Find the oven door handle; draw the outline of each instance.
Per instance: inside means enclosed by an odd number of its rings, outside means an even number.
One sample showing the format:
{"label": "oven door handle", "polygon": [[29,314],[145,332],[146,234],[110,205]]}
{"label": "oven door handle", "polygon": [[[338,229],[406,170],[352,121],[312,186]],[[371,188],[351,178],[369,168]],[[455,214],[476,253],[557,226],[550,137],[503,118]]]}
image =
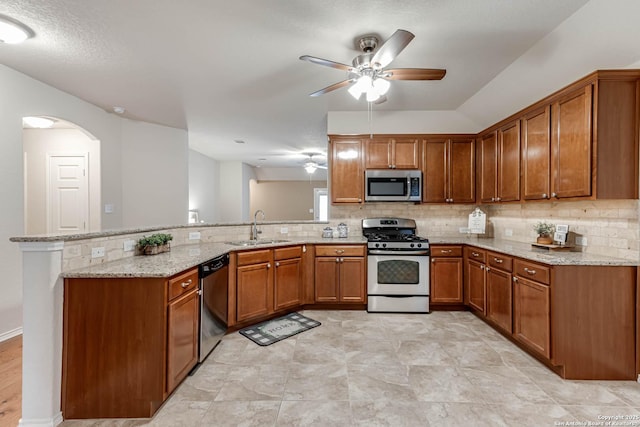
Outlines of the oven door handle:
{"label": "oven door handle", "polygon": [[400,251],[378,250],[369,250],[367,254],[374,255],[399,256],[406,255],[429,255],[429,250],[418,250]]}

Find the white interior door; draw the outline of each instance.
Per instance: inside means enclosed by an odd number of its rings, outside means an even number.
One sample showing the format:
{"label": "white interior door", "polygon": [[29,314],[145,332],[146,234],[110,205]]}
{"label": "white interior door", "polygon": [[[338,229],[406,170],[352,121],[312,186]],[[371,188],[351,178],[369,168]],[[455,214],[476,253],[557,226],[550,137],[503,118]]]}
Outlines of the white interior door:
{"label": "white interior door", "polygon": [[328,193],[327,188],[314,188],[314,221],[328,221],[328,204],[329,206]]}
{"label": "white interior door", "polygon": [[70,155],[68,154],[60,155],[48,154],[48,184],[47,189],[48,233],[66,233],[85,232],[89,223],[89,203],[87,167],[88,163],[88,153]]}

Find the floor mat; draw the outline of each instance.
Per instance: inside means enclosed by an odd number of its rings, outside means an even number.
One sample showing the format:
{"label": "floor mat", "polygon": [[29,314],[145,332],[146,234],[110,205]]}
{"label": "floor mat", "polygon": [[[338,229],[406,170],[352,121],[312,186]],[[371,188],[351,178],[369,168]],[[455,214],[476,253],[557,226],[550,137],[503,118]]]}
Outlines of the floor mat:
{"label": "floor mat", "polygon": [[321,323],[295,312],[284,316],[257,324],[240,330],[239,333],[250,339],[259,345],[266,346],[285,339],[289,337],[321,325]]}

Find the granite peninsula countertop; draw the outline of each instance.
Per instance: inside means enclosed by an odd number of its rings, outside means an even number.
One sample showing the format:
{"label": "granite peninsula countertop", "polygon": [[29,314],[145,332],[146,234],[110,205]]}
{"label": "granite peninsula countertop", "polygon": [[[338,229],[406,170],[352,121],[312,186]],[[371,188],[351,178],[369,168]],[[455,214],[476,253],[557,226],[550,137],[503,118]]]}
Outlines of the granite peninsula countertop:
{"label": "granite peninsula countertop", "polygon": [[[285,242],[242,247],[221,243],[209,243],[191,244],[172,247],[170,252],[152,256],[135,256],[82,268],[62,272],[62,278],[86,278],[169,277],[197,266],[202,263],[227,252],[288,246],[294,244],[363,244],[367,242],[362,236],[345,238],[293,238]],[[530,244],[489,238],[465,237],[454,236],[430,238],[430,244],[461,244],[473,246],[551,265],[627,266],[640,266],[640,261],[629,260],[579,252],[550,252],[546,250],[533,248]]]}

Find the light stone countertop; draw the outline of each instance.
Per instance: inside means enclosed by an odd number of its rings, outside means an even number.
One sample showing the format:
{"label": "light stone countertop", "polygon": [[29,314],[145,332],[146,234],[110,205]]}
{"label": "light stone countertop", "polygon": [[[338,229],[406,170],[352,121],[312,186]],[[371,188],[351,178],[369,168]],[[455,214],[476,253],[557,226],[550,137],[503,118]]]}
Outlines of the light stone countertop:
{"label": "light stone countertop", "polygon": [[366,244],[366,239],[361,236],[344,238],[308,238],[298,239],[292,238],[285,242],[269,244],[263,244],[248,246],[237,246],[224,243],[205,243],[171,246],[171,251],[151,256],[135,256],[85,267],[80,269],[65,271],[60,275],[64,278],[88,278],[169,277],[189,269],[218,256],[228,252],[288,246],[298,244]]}
{"label": "light stone countertop", "polygon": [[[228,252],[286,246],[294,244],[366,244],[366,238],[356,236],[345,238],[293,238],[286,242],[243,247],[220,243],[205,243],[175,246],[169,252],[151,256],[136,256],[83,268],[63,272],[61,277],[70,278],[165,277],[169,277],[194,267],[213,258]],[[444,237],[430,238],[430,244],[465,244],[551,265],[631,266],[639,266],[640,262],[579,252],[552,252],[542,249],[537,249],[525,243],[486,238],[452,236]]]}

